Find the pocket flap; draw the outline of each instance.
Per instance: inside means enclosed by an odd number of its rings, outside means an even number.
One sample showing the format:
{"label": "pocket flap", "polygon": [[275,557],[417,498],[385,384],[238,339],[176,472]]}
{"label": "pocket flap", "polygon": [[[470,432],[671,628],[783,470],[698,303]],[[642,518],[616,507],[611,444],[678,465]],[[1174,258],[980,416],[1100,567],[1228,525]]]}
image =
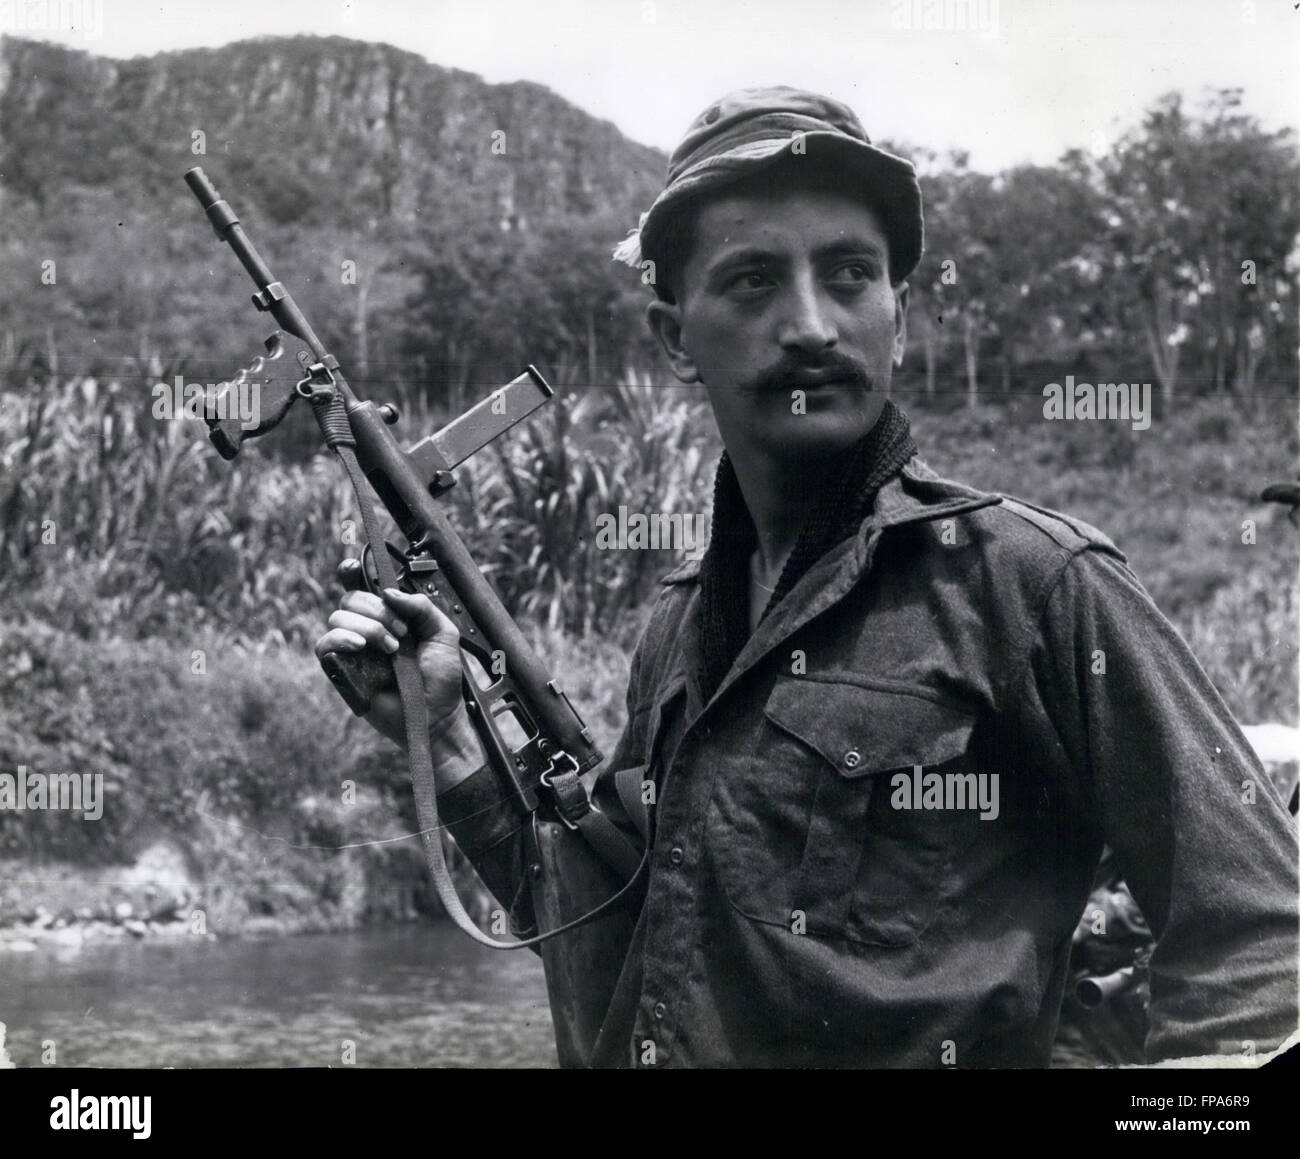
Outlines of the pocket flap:
{"label": "pocket flap", "polygon": [[975,716],[932,698],[926,691],[873,688],[850,683],[809,678],[780,677],[763,710],[772,723],[810,747],[849,778],[889,769],[936,765],[960,756],[968,746]]}

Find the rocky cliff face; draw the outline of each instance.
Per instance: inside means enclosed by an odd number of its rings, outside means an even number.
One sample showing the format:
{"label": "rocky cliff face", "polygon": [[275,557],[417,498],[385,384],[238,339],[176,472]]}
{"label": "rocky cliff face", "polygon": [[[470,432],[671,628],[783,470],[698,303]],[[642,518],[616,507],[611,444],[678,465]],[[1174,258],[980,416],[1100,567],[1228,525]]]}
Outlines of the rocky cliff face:
{"label": "rocky cliff face", "polygon": [[156,182],[185,194],[177,182],[183,168],[201,163],[215,178],[239,181],[241,198],[253,197],[278,221],[396,219],[399,223],[435,214],[503,217],[527,224],[624,205],[633,223],[663,177],[664,155],[626,140],[612,124],[594,118],[535,83],[490,85],[474,74],[441,67],[394,47],[333,38],[266,39],[118,61],[39,42],[6,38],[0,45],[0,184],[12,198],[29,199],[44,208],[68,190],[106,187],[132,201],[157,195]]}
{"label": "rocky cliff face", "polygon": [[[166,362],[207,352],[247,363],[246,278],[228,254],[221,254],[181,176],[199,164],[235,208],[278,275],[303,296],[317,327],[361,359],[383,347],[395,377],[409,377],[437,361],[455,360],[465,378],[470,356],[518,361],[507,339],[527,319],[533,323],[527,359],[572,359],[579,345],[617,362],[645,361],[632,347],[643,327],[616,314],[612,301],[642,288],[624,267],[611,268],[609,253],[660,188],[667,159],[534,83],[495,85],[394,48],[335,37],[257,40],[120,61],[31,40],[0,38],[0,381],[57,361],[62,373],[129,374],[145,352]],[[361,271],[359,280],[340,276],[345,259]]]}

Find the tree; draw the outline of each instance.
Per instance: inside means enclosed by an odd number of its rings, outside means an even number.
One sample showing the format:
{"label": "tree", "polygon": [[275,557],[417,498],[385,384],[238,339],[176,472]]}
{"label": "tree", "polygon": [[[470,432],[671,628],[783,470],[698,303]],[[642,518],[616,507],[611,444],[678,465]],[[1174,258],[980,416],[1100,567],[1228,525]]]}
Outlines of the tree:
{"label": "tree", "polygon": [[1212,389],[1250,388],[1269,336],[1277,334],[1284,299],[1294,300],[1294,279],[1285,266],[1300,226],[1300,172],[1290,132],[1266,134],[1254,119],[1240,112],[1241,91],[1228,89],[1209,94],[1199,120],[1185,115],[1180,94],[1167,94],[1099,166],[1099,183],[1106,197],[1111,278],[1116,282],[1118,308],[1134,308],[1166,406],[1170,403],[1188,362],[1200,368]]}

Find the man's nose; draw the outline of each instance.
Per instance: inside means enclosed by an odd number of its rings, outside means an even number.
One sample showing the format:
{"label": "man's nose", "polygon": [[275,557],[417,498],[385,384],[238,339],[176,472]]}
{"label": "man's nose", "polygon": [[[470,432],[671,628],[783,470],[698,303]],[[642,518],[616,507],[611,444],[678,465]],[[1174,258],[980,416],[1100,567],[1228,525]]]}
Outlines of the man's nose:
{"label": "man's nose", "polygon": [[826,302],[810,272],[805,272],[793,279],[786,300],[786,309],[781,322],[779,341],[784,349],[797,349],[804,352],[818,352],[835,345],[838,337],[836,328],[829,312],[830,303]]}

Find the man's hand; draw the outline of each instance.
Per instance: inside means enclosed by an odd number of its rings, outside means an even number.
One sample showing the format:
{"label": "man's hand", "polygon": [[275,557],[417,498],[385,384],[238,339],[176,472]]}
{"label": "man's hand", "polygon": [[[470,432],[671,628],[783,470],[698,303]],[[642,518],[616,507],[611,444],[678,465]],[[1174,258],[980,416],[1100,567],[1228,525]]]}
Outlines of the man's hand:
{"label": "man's hand", "polygon": [[[480,750],[462,698],[462,670],[458,629],[427,597],[385,588],[382,598],[359,588],[361,569],[359,561],[351,558],[340,564],[337,575],[347,590],[339,607],[328,619],[329,630],[316,642],[315,651],[319,659],[329,652],[355,652],[370,647],[390,656],[397,651],[400,639],[411,633],[416,645],[416,657],[423,681],[431,735],[438,758],[438,791],[444,790],[481,764]],[[404,717],[399,694],[394,690],[377,693],[364,719],[385,736],[404,748],[406,743]]]}

